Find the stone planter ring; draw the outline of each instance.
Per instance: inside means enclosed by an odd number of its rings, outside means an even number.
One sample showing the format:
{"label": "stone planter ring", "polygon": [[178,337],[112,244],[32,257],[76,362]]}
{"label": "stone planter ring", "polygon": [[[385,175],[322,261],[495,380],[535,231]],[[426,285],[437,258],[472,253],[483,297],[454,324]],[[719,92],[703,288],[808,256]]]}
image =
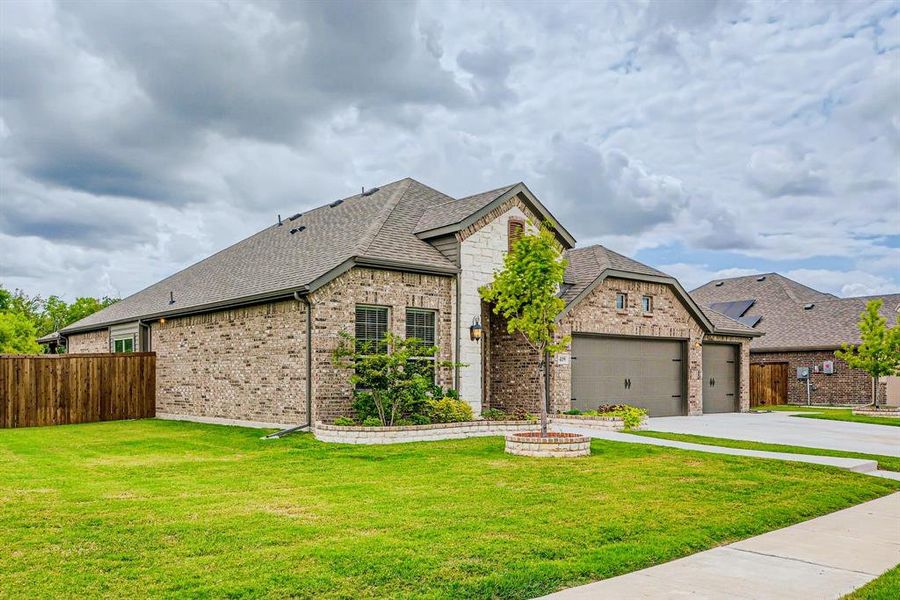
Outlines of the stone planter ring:
{"label": "stone planter ring", "polygon": [[520,456],[569,458],[590,455],[590,438],[579,434],[555,432],[548,432],[547,437],[541,437],[540,432],[527,431],[508,434],[505,439],[505,452]]}

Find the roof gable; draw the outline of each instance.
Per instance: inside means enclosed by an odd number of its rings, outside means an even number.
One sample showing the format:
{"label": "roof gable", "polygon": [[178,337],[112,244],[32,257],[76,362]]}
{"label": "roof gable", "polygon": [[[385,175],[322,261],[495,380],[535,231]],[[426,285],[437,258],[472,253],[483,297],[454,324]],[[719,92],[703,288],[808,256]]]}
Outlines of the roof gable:
{"label": "roof gable", "polygon": [[554,232],[565,248],[573,248],[576,242],[574,238],[553,216],[549,211],[522,182],[442,204],[422,216],[417,225],[415,234],[422,239],[430,239],[465,229],[502,204],[517,196],[536,214],[553,225]]}

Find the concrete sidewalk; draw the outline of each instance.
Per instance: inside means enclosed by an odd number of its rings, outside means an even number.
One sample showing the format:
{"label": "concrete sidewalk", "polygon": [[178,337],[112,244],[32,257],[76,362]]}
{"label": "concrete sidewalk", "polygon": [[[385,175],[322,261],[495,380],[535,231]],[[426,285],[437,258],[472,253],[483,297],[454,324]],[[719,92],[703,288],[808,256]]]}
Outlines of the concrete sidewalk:
{"label": "concrete sidewalk", "polygon": [[558,592],[544,597],[557,600],[690,598],[695,600],[710,599],[836,599],[860,587],[900,563],[900,492],[795,525],[643,570]]}
{"label": "concrete sidewalk", "polygon": [[764,458],[824,465],[867,474],[876,474],[877,462],[873,460],[786,453],[741,449],[699,444],[613,432],[563,426],[553,428],[566,432],[577,433],[599,439],[621,442],[660,446],[718,454]]}

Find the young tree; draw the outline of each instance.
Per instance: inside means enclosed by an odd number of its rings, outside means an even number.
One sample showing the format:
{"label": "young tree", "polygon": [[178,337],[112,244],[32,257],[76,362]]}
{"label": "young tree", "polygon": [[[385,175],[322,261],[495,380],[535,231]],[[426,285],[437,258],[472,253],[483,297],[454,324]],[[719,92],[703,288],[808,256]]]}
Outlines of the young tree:
{"label": "young tree", "polygon": [[874,381],[873,406],[878,407],[878,391],[880,378],[886,376],[900,374],[900,315],[894,327],[888,327],[886,318],[881,316],[879,312],[883,304],[883,299],[869,301],[860,316],[859,327],[861,342],[857,347],[845,343],[841,349],[835,352],[835,356],[845,361],[850,367],[862,369],[872,376]]}
{"label": "young tree", "polygon": [[545,396],[549,359],[567,346],[570,337],[556,338],[557,325],[556,318],[565,307],[565,303],[559,296],[559,288],[563,281],[566,264],[561,255],[561,247],[553,234],[551,225],[543,224],[537,233],[530,233],[520,238],[505,257],[503,269],[496,273],[492,283],[480,289],[481,296],[485,301],[493,304],[493,312],[503,316],[507,321],[507,328],[510,333],[519,333],[537,354],[538,362],[537,378],[540,383],[540,401],[541,435],[547,436],[547,400]]}

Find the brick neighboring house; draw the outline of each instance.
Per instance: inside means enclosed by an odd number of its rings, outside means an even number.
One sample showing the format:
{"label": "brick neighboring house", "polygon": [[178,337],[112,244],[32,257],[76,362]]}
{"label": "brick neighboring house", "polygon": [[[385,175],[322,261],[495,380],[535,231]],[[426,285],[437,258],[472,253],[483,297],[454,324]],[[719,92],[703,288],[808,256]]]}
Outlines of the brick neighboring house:
{"label": "brick neighboring house", "polygon": [[[858,344],[860,340],[857,323],[868,301],[880,298],[884,301],[881,313],[892,325],[900,309],[900,294],[842,298],[810,288],[777,273],[767,273],[734,278],[714,280],[692,291],[691,296],[700,304],[721,311],[766,334],[752,341],[750,351],[753,388],[751,392],[752,404],[805,404],[807,400],[807,383],[797,379],[797,367],[809,367],[811,374],[810,403],[815,404],[866,404],[871,402],[873,381],[868,374],[858,369],[853,369],[833,354],[843,343]],[[890,384],[891,397],[897,396],[893,388],[899,384],[896,378],[890,378],[879,387],[880,401],[884,401]],[[824,373],[824,361],[833,361],[833,374]]]}
{"label": "brick neighboring house", "polygon": [[[555,219],[522,182],[457,200],[408,178],[288,218],[62,330],[70,352],[152,351],[157,354],[157,414],[208,417],[282,424],[325,423],[350,412],[352,390],[348,370],[334,366],[331,357],[343,331],[362,340],[378,339],[387,332],[434,341],[441,359],[467,364],[463,369],[437,368],[436,383],[457,388],[477,413],[485,407],[538,409],[538,384],[530,369],[536,361],[523,341],[507,334],[503,323],[482,303],[478,291],[501,266],[511,241],[534,223]],[[551,365],[550,399],[555,410],[613,402],[644,403],[658,414],[700,414],[706,410],[748,410],[749,340],[760,333],[715,311],[700,308],[672,277],[599,246],[574,250],[575,239],[559,224],[555,233],[570,262],[562,292],[567,303],[560,334],[573,333],[573,347]],[[484,323],[484,338],[474,339],[469,328]],[[704,371],[717,374],[718,387],[704,380]]]}

